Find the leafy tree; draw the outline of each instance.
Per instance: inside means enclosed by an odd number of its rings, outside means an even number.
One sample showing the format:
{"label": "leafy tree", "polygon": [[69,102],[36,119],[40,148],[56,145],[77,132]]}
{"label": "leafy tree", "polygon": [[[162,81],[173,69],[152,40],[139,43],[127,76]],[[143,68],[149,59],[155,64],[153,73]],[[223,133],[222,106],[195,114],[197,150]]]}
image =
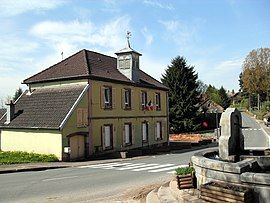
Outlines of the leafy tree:
{"label": "leafy tree", "polygon": [[16,91],[13,98],[13,101],[16,101],[23,92],[21,88],[19,87]]}
{"label": "leafy tree", "polygon": [[225,109],[229,107],[231,102],[226,92],[226,91],[223,86],[219,89],[216,88],[216,87],[209,85],[206,91],[206,94],[208,98],[221,106]]}
{"label": "leafy tree", "polygon": [[218,104],[222,103],[221,102],[221,99],[219,93],[219,91],[215,86],[209,85],[206,91],[206,94],[208,98]]}
{"label": "leafy tree", "polygon": [[248,54],[244,61],[243,66],[242,79],[243,87],[250,95],[253,94],[257,94],[258,103],[258,107],[260,107],[260,96],[265,95],[267,95],[264,97],[269,99],[270,85],[269,80],[270,82],[270,48],[258,48],[260,49],[253,50]]}
{"label": "leafy tree", "polygon": [[198,76],[195,72],[193,66],[187,65],[186,58],[178,56],[173,59],[162,77],[161,82],[169,88],[169,110],[170,128],[172,132],[177,133],[195,130],[197,126],[196,127],[195,121],[197,114],[199,100],[198,83]]}
{"label": "leafy tree", "polygon": [[199,80],[197,81],[198,87],[197,89],[200,94],[204,94],[206,91],[208,86],[207,85],[202,82],[204,81]]}
{"label": "leafy tree", "polygon": [[222,85],[221,87],[218,91],[219,96],[220,98],[220,102],[219,104],[225,109],[229,107],[231,102],[231,101],[227,94],[225,89],[224,89]]}

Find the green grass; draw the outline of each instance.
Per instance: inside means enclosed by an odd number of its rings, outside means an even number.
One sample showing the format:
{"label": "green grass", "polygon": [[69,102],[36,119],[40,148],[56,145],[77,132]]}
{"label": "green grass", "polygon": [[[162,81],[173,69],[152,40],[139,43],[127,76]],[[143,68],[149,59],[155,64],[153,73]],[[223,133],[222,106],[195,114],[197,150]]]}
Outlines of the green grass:
{"label": "green grass", "polygon": [[193,170],[194,172],[194,168],[192,167],[182,167],[184,168],[179,168],[175,169],[176,173],[176,175],[186,175],[192,173]]}
{"label": "green grass", "polygon": [[47,155],[32,153],[23,152],[19,151],[10,151],[6,152],[0,151],[0,165],[7,164],[13,164],[24,163],[43,162],[53,162],[58,161],[58,158],[54,155]]}

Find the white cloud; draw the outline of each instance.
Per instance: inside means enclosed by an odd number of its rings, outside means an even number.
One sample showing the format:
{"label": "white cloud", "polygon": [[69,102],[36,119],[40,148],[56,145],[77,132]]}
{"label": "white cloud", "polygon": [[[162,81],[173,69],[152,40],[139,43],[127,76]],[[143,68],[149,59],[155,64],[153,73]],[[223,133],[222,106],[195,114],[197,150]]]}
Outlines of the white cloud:
{"label": "white cloud", "polygon": [[230,59],[223,61],[216,62],[212,61],[203,60],[192,63],[195,65],[195,69],[198,71],[199,77],[202,81],[211,81],[211,85],[213,85],[219,88],[219,87],[223,86],[227,89],[232,89],[237,90],[239,89],[239,85],[237,81],[238,81],[240,72],[241,72],[241,68],[243,60],[243,58],[233,58],[235,59]]}
{"label": "white cloud", "polygon": [[205,22],[201,19],[197,19],[192,22],[186,23],[180,20],[172,20],[164,21],[160,20],[159,23],[164,26],[165,30],[163,37],[167,40],[177,44],[180,52],[183,52],[187,50],[191,50],[194,46],[198,40],[198,33],[199,27]]}
{"label": "white cloud", "polygon": [[143,3],[147,5],[149,5],[153,7],[164,9],[170,10],[174,10],[175,9],[173,5],[168,3],[164,3],[164,0],[161,4],[161,1],[155,0],[144,0]]}
{"label": "white cloud", "polygon": [[144,27],[141,31],[144,37],[145,37],[146,43],[147,46],[151,45],[153,41],[153,35],[150,33],[149,32],[147,27]]}
{"label": "white cloud", "polygon": [[126,30],[129,30],[129,17],[123,16],[124,17],[117,18],[107,23],[100,25],[95,24],[90,21],[86,22],[74,21],[67,22],[57,21],[48,21],[42,22],[34,26],[31,30],[31,34],[41,39],[46,42],[48,46],[55,49],[55,50],[63,51],[69,54],[82,47],[83,46],[104,48],[115,51],[123,44],[124,46],[124,35]]}
{"label": "white cloud", "polygon": [[237,70],[241,70],[242,62],[243,64],[243,59],[241,58],[237,59],[233,59],[225,61],[223,61],[216,66],[215,70],[219,72],[220,73],[224,73],[233,71]]}
{"label": "white cloud", "polygon": [[21,14],[26,12],[33,11],[39,12],[48,10],[53,9],[61,5],[67,1],[59,0],[55,1],[49,0],[2,0],[0,6],[0,16],[13,16]]}

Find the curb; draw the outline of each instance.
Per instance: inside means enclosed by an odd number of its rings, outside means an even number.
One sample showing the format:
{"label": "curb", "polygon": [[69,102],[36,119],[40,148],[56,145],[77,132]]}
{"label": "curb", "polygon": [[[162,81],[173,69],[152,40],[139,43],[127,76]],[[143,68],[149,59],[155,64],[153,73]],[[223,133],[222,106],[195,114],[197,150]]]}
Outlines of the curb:
{"label": "curb", "polygon": [[13,173],[20,172],[35,171],[41,171],[51,169],[66,168],[70,166],[43,166],[45,167],[25,168],[20,168],[10,169],[4,170],[0,170],[0,174]]}

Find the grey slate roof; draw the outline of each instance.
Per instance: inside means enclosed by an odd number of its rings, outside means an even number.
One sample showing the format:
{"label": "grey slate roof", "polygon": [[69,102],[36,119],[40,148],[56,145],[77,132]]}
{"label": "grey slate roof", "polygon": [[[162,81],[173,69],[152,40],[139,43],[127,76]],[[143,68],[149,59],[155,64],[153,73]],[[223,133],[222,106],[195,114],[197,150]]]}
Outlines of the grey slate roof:
{"label": "grey slate roof", "polygon": [[117,59],[113,57],[107,56],[96,52],[90,51],[84,49],[79,52],[56,64],[28,78],[23,81],[23,83],[27,84],[59,80],[87,78],[98,80],[106,80],[115,81],[121,83],[128,83],[132,85],[142,86],[155,88],[160,89],[168,90],[168,88],[158,81],[147,74],[141,70],[138,70],[139,74],[139,82],[132,81],[122,74],[117,70]]}
{"label": "grey slate roof", "polygon": [[6,109],[0,109],[0,120],[2,116],[6,113]]}
{"label": "grey slate roof", "polygon": [[28,94],[28,91],[25,91],[21,97],[15,105],[15,118],[8,125],[4,124],[6,120],[6,115],[0,121],[0,128],[38,128],[59,129],[60,125],[86,86],[87,85],[72,85],[72,86],[52,88],[43,88],[34,90],[31,94]]}

